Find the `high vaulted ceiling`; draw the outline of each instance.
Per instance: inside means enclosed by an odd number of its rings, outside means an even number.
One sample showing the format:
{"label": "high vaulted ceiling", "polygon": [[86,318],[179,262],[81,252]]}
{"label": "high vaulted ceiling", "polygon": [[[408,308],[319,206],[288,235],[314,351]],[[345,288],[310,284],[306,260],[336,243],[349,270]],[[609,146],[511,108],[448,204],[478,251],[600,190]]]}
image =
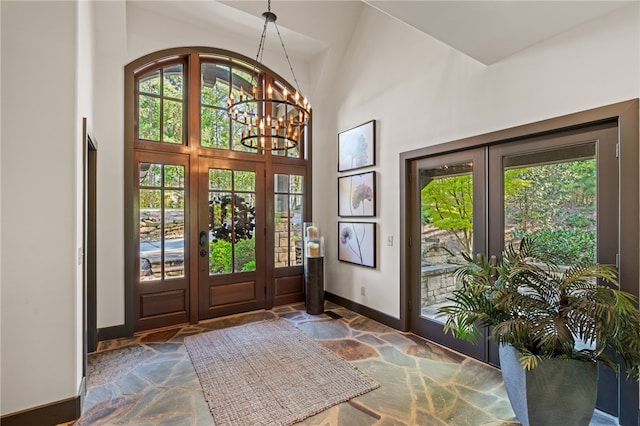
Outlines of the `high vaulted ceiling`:
{"label": "high vaulted ceiling", "polygon": [[[369,7],[373,7],[439,40],[485,64],[492,64],[513,54],[580,25],[603,16],[621,7],[637,1],[592,1],[478,1],[362,0]],[[354,6],[348,1],[273,1],[273,7],[279,16],[291,13],[291,19],[282,19],[282,25],[296,25],[294,29],[317,39],[328,37],[346,24],[339,18],[352,18]],[[266,8],[266,1],[231,1],[223,3],[258,17]],[[318,15],[315,10],[321,6],[330,13],[329,20],[325,14]]]}
{"label": "high vaulted ceiling", "polygon": [[[278,16],[277,22],[288,50],[302,58],[311,58],[326,48],[347,43],[363,9],[371,7],[447,44],[484,64],[490,65],[531,46],[593,20],[601,18],[617,9],[640,0],[612,0],[530,1],[522,0],[512,1],[402,0],[273,0],[271,8]],[[245,28],[244,34],[259,34],[263,21],[261,15],[267,8],[267,1],[224,0],[176,1],[129,1],[138,7],[149,8],[189,22],[220,27],[229,26],[230,31]]]}
{"label": "high vaulted ceiling", "polygon": [[434,37],[485,64],[491,64],[538,43],[580,25],[603,16],[632,2],[618,1],[415,1],[365,0],[366,3],[419,30]]}

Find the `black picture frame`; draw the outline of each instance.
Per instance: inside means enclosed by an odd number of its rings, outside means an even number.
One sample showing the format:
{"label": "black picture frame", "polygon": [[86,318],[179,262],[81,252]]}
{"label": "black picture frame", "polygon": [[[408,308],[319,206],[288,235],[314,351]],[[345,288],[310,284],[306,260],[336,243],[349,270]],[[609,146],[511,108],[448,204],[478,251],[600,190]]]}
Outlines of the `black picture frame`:
{"label": "black picture frame", "polygon": [[338,215],[342,217],[376,217],[376,171],[367,172],[338,177]]}
{"label": "black picture frame", "polygon": [[377,241],[376,234],[376,222],[346,222],[338,221],[338,259],[339,261],[372,268],[376,268],[376,245]]}
{"label": "black picture frame", "polygon": [[358,169],[375,165],[376,123],[374,119],[353,128],[343,131],[338,134],[338,172],[341,172]]}

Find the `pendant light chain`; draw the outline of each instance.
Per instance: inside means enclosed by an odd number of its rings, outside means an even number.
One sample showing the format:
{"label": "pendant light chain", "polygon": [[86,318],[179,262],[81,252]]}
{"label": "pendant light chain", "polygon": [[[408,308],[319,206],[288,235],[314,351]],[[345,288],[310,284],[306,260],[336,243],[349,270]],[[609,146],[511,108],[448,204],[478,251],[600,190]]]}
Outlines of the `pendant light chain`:
{"label": "pendant light chain", "polygon": [[275,27],[283,49],[286,58],[291,72],[296,86],[296,90],[300,93],[301,93],[300,87],[294,72],[293,69],[288,53],[286,49],[283,41],[278,27],[275,21],[273,23]]}
{"label": "pendant light chain", "polygon": [[[227,113],[239,130],[241,144],[252,149],[262,150],[285,151],[298,146],[299,138],[305,134],[306,128],[311,116],[310,106],[306,98],[301,96],[298,81],[279,29],[276,23],[277,17],[271,10],[271,0],[268,0],[268,10],[262,14],[264,18],[264,25],[253,67],[252,84],[252,94],[245,94],[240,87],[239,99],[235,99],[232,83],[227,103]],[[267,35],[267,29],[270,22],[274,23],[284,54],[294,80],[296,92],[292,93],[284,86],[269,84],[267,88],[262,86],[267,83],[260,79],[262,61],[264,53]]]}

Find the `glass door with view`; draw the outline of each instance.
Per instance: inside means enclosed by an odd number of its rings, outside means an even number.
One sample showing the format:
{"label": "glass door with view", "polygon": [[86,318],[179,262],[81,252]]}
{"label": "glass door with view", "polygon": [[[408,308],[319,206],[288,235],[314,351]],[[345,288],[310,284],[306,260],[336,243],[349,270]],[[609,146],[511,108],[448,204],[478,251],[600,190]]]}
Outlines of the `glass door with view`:
{"label": "glass door with view", "polygon": [[[532,236],[551,255],[554,262],[562,269],[579,263],[593,261],[615,265],[618,248],[618,166],[616,151],[616,128],[605,128],[584,133],[523,143],[507,144],[491,149],[490,164],[502,165],[491,170],[489,182],[496,182],[496,187],[502,189],[491,194],[490,205],[501,206],[501,211],[490,217],[490,227],[496,231],[490,235],[489,252],[497,255],[509,244],[517,245],[524,236]],[[618,380],[611,369],[600,367],[598,374],[599,380],[598,409],[618,416]],[[488,360],[495,365],[499,363],[496,344],[491,344]],[[578,347],[590,347],[594,342],[577,342]]]}
{"label": "glass door with view", "polygon": [[557,263],[567,266],[587,259],[614,264],[617,251],[617,163],[615,151],[615,129],[600,129],[474,149],[416,160],[414,173],[419,177],[414,188],[416,200],[413,204],[417,214],[414,218],[412,238],[421,243],[412,250],[412,259],[411,329],[421,335],[483,361],[499,365],[497,346],[488,339],[487,329],[475,345],[454,338],[444,331],[445,316],[438,312],[459,285],[454,275],[456,269],[466,262],[463,254],[475,256],[478,252],[499,258],[506,244],[517,243],[525,235],[533,235],[556,255]]}
{"label": "glass door with view", "polygon": [[222,160],[201,159],[200,164],[201,175],[200,190],[198,251],[199,261],[199,318],[203,319],[265,307],[265,274],[256,272],[265,270],[265,250],[264,179],[257,177],[265,175],[263,164]]}
{"label": "glass door with view", "polygon": [[188,321],[189,286],[188,281],[188,254],[185,250],[185,239],[188,239],[188,194],[185,176],[187,172],[187,158],[160,154],[141,153],[137,154],[137,197],[138,205],[137,252],[136,261],[138,265],[139,277],[134,288],[136,330],[155,328]]}
{"label": "glass door with view", "polygon": [[443,331],[446,318],[437,311],[442,306],[458,284],[453,273],[464,261],[464,257],[484,249],[484,150],[477,149],[463,152],[432,157],[416,161],[414,173],[418,185],[414,190],[415,204],[419,213],[414,218],[414,230],[411,240],[419,242],[412,251],[417,260],[413,262],[414,284],[411,294],[411,330],[425,337],[480,359],[484,359],[486,350],[484,340],[478,346],[456,339]]}
{"label": "glass door with view", "polygon": [[303,265],[303,234],[305,169],[301,167],[274,165],[274,173],[273,177],[274,193],[273,224],[274,228],[273,245],[273,259],[274,263],[273,280],[273,306],[304,300]]}

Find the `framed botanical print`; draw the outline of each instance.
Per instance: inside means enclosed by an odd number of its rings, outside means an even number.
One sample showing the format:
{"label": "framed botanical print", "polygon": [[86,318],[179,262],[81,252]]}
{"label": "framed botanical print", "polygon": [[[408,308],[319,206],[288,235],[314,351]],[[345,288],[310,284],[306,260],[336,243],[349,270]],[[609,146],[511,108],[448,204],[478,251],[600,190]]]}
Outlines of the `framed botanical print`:
{"label": "framed botanical print", "polygon": [[376,172],[370,172],[338,177],[338,215],[344,217],[374,217],[376,214]]}
{"label": "framed botanical print", "polygon": [[338,171],[341,172],[375,165],[375,119],[345,131],[338,134]]}
{"label": "framed botanical print", "polygon": [[339,234],[338,243],[338,260],[372,268],[376,268],[376,223],[370,222],[338,222],[338,230]]}

